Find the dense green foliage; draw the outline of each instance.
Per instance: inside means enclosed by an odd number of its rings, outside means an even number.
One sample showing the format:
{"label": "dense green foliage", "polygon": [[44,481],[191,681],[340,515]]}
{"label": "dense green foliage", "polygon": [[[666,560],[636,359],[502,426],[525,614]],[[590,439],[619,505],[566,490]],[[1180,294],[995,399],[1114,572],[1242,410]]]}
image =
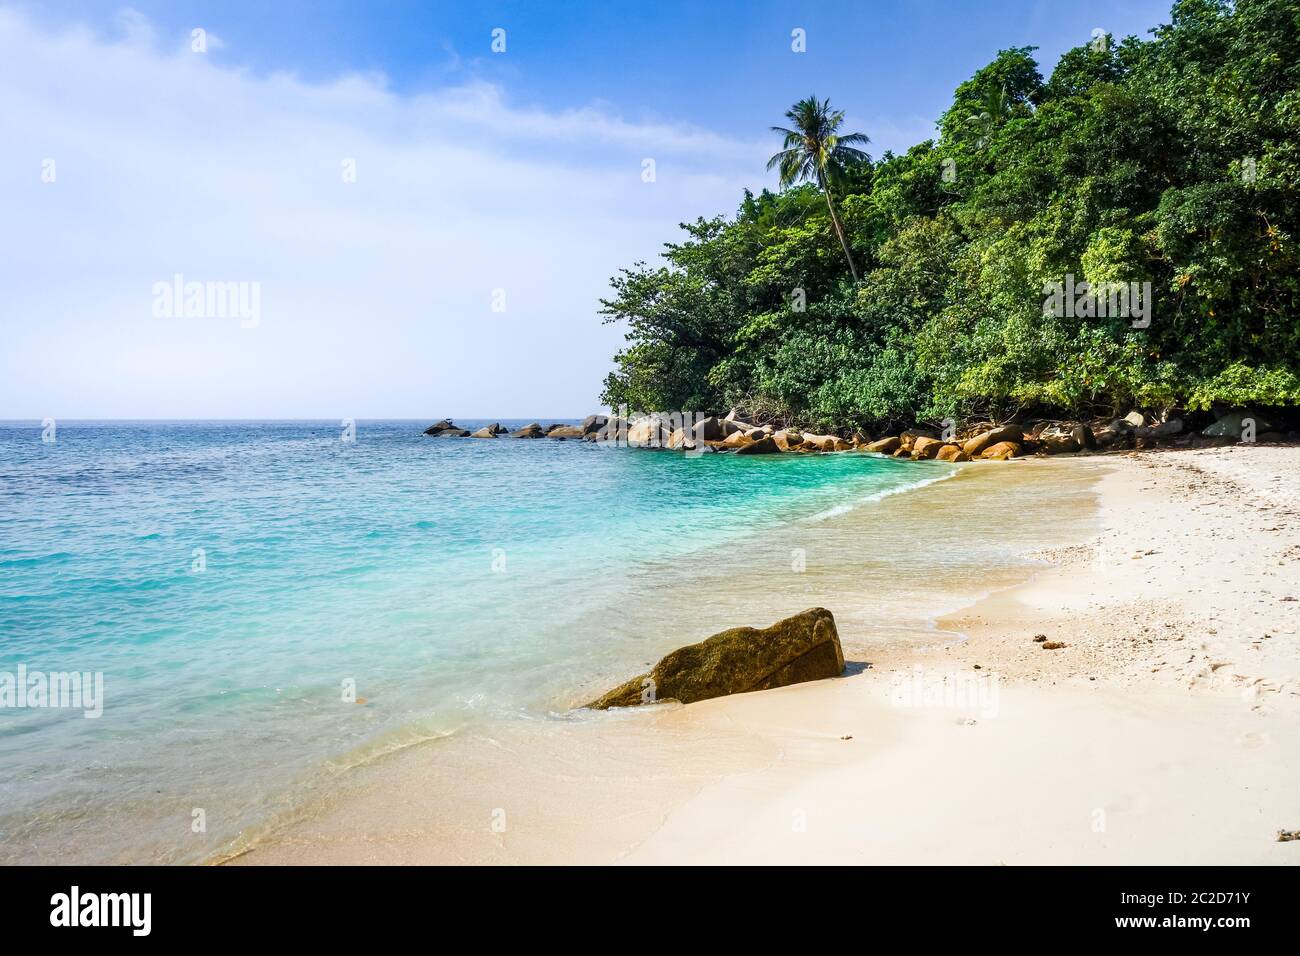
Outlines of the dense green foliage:
{"label": "dense green foliage", "polygon": [[[957,88],[934,141],[840,168],[831,186],[861,281],[853,281],[819,181],[746,197],[734,217],[684,223],[685,241],[667,246],[662,266],[640,263],[615,277],[602,314],[628,324],[628,340],[601,398],[607,405],[644,409],[721,409],[738,404],[818,425],[893,424],[1032,409],[1084,414],[1127,406],[1207,408],[1214,404],[1300,404],[1300,260],[1297,250],[1300,174],[1300,0],[1183,0],[1151,38],[1089,43],[1066,53],[1045,81],[1028,48],[1007,50]],[[1151,325],[1136,329],[1128,316],[1103,318],[1044,314],[1045,286],[1069,277],[1088,282],[1151,282]]]}

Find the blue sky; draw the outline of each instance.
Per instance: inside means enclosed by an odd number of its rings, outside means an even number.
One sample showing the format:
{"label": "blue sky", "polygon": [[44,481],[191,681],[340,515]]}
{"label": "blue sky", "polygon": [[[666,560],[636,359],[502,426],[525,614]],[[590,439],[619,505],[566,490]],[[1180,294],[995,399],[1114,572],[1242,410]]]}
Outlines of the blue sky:
{"label": "blue sky", "polygon": [[[1007,46],[1036,45],[1045,75],[1062,51],[1087,41],[1093,29],[1142,35],[1169,16],[1165,2],[642,3],[180,2],[0,4],[0,94],[12,140],[0,157],[0,198],[18,226],[0,239],[0,277],[8,292],[0,313],[9,346],[0,357],[0,418],[580,416],[591,410],[622,333],[600,323],[596,303],[616,268],[655,255],[683,219],[734,211],[742,189],[773,184],[762,163],[775,144],[766,130],[794,100],[815,92],[847,111],[849,126],[871,135],[874,155],[926,139],[956,85]],[[150,290],[179,273],[188,280],[257,282],[262,306],[256,324],[157,316]],[[207,30],[209,49],[198,56],[189,47],[193,27]],[[807,53],[791,52],[791,30],[806,30]],[[491,53],[491,30],[506,30],[506,53]],[[654,183],[640,176],[647,156],[658,164]],[[355,183],[340,182],[340,163],[356,167]],[[56,180],[39,178],[46,161],[56,160]]]}
{"label": "blue sky", "polygon": [[[786,105],[813,92],[833,99],[884,148],[902,149],[925,137],[956,86],[1005,47],[1036,45],[1045,74],[1063,51],[1086,41],[1097,26],[1117,36],[1140,35],[1168,19],[1170,0],[982,0],[914,2],[701,2],[694,0],[481,3],[428,0],[201,2],[189,0],[137,0],[129,5],[160,26],[183,31],[200,24],[227,42],[226,60],[260,71],[290,70],[309,80],[322,81],[347,72],[382,72],[396,90],[408,93],[472,77],[506,86],[515,102],[559,110],[599,102],[631,120],[687,121],[742,137],[778,122]],[[56,4],[50,17],[85,20],[110,30],[116,8],[99,0]],[[508,49],[503,56],[490,53],[490,30],[505,28]],[[807,32],[807,53],[792,55],[790,33],[797,26]]]}

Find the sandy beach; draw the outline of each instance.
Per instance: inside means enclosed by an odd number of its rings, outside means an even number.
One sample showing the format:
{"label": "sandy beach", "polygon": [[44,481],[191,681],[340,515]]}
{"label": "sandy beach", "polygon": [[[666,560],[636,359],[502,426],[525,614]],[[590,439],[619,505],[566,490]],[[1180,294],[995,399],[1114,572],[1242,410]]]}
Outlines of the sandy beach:
{"label": "sandy beach", "polygon": [[[345,778],[326,802],[261,838],[231,863],[676,863],[1281,864],[1300,862],[1300,842],[1276,842],[1276,831],[1300,826],[1300,518],[1300,448],[1277,446],[1238,447],[967,465],[982,481],[996,469],[1002,482],[1047,467],[1087,476],[1100,533],[1081,544],[1044,549],[1038,573],[939,620],[935,640],[864,648],[845,641],[849,666],[842,678],[708,701],[535,722],[452,744],[413,748]],[[970,520],[1016,522],[1020,516],[1004,508]]]}

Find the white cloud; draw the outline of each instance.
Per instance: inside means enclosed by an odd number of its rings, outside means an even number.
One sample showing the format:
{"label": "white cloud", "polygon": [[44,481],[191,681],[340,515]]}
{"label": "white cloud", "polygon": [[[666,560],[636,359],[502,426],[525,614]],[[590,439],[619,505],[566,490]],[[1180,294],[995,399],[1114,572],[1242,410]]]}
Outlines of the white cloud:
{"label": "white cloud", "polygon": [[[0,299],[0,418],[81,417],[298,417],[578,415],[591,410],[621,331],[599,323],[597,299],[618,267],[655,255],[684,219],[735,209],[742,187],[763,185],[764,143],[738,141],[685,125],[628,122],[609,107],[585,104],[561,112],[521,107],[499,86],[473,83],[400,96],[378,75],[351,75],[314,85],[289,74],[262,76],[224,65],[220,43],[193,55],[186,37],[160,37],[139,13],[123,13],[120,38],[106,41],[85,28],[50,30],[13,10],[0,10],[0,102],[5,103],[6,146],[0,157],[0,204],[7,218],[0,245],[5,294]],[[260,281],[262,318],[255,330],[230,320],[154,318],[151,287],[178,273],[192,280]],[[656,159],[656,183],[641,182],[644,157]],[[489,308],[495,288],[506,289],[506,313]],[[357,182],[343,183],[343,160],[356,160]],[[42,161],[55,161],[56,182],[41,182]]]}

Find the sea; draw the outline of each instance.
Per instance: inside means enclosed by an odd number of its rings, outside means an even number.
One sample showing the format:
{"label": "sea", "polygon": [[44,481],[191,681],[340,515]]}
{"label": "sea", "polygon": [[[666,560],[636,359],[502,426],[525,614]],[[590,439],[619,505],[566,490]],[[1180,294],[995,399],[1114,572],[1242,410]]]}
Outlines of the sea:
{"label": "sea", "polygon": [[[955,639],[935,632],[934,618],[1026,573],[1026,547],[1050,538],[1060,491],[1054,481],[1030,480],[996,499],[984,483],[955,482],[969,466],[899,460],[860,452],[776,456],[690,455],[578,441],[426,437],[422,421],[0,422],[0,863],[188,863],[216,859],[256,840],[358,766],[497,722],[603,720],[580,706],[674,648],[738,624],[761,626],[814,605],[833,610],[850,659],[868,656],[874,642]],[[83,678],[79,703],[68,694],[71,676]],[[456,423],[472,431],[489,420],[466,418]]]}

